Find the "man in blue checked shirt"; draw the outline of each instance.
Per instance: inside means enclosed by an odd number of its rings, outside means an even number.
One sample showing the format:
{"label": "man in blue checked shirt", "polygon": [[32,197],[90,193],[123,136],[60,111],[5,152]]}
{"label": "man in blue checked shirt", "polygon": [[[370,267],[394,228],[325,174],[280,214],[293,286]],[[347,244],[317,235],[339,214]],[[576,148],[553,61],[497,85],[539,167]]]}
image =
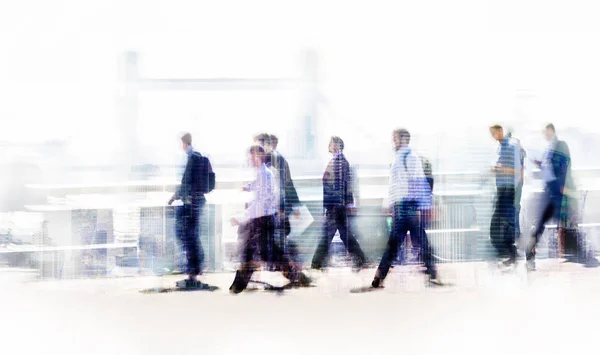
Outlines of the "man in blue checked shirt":
{"label": "man in blue checked shirt", "polygon": [[393,132],[393,141],[395,152],[391,166],[389,190],[389,207],[393,218],[392,227],[387,246],[373,280],[371,286],[375,288],[381,287],[384,279],[397,255],[399,245],[403,243],[408,231],[410,231],[411,237],[421,247],[421,253],[430,281],[437,282],[437,271],[433,260],[431,247],[421,220],[423,212],[429,210],[432,204],[432,196],[430,186],[426,179],[420,158],[414,154],[409,146],[410,142],[410,133],[405,129],[398,129]]}
{"label": "man in blue checked shirt", "polygon": [[521,180],[521,150],[519,145],[510,137],[504,134],[503,126],[497,125],[493,125],[489,128],[491,136],[499,143],[498,159],[496,165],[492,168],[492,172],[495,173],[497,190],[495,204],[490,226],[490,239],[493,246],[496,249],[499,259],[508,257],[508,259],[502,262],[502,266],[511,266],[515,264],[517,255],[517,250],[515,244],[515,240],[517,236],[517,217],[515,203],[515,196],[516,188],[519,184]]}

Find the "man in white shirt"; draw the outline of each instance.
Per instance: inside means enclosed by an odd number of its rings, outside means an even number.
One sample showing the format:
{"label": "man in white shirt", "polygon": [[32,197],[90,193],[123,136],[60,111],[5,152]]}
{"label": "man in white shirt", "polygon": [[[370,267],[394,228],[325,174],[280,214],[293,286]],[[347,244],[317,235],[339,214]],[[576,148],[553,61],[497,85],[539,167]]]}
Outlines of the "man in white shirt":
{"label": "man in white shirt", "polygon": [[430,281],[436,280],[437,272],[433,261],[431,248],[421,220],[421,212],[430,209],[432,202],[431,189],[423,171],[421,160],[413,153],[409,146],[410,140],[410,133],[404,129],[398,129],[393,132],[393,140],[395,151],[394,159],[391,166],[389,190],[389,207],[393,217],[392,228],[387,246],[371,285],[374,289],[380,287],[397,255],[399,245],[403,243],[409,230],[413,239],[417,241],[421,249],[421,253]]}
{"label": "man in white shirt", "polygon": [[266,153],[260,145],[254,145],[249,150],[249,161],[252,166],[257,169],[257,179],[244,189],[255,193],[255,197],[248,205],[242,218],[232,218],[232,225],[245,224],[240,230],[238,240],[240,249],[240,259],[241,265],[230,288],[231,293],[241,293],[247,286],[255,267],[252,259],[257,248],[263,261],[279,264],[284,276],[294,283],[304,286],[310,285],[310,279],[303,274],[292,269],[290,265],[290,261],[284,254],[281,248],[273,242],[273,236],[275,225],[275,217],[280,205],[279,190],[274,173],[265,165]]}

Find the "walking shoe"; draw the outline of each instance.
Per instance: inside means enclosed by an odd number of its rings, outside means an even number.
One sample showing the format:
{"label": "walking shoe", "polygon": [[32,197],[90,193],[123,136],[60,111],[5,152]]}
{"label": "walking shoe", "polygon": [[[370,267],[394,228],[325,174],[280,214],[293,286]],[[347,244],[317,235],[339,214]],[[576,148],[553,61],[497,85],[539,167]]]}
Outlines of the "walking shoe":
{"label": "walking shoe", "polygon": [[204,284],[200,281],[194,279],[186,278],[188,279],[181,280],[176,282],[176,287],[181,288],[201,288],[206,284]]}
{"label": "walking shoe", "polygon": [[299,275],[298,282],[300,286],[304,287],[308,287],[311,285],[312,281],[312,279],[304,274],[305,273],[300,273]]}
{"label": "walking shoe", "polygon": [[375,277],[372,282],[371,285],[373,288],[377,288],[381,287],[381,279],[379,277]]}

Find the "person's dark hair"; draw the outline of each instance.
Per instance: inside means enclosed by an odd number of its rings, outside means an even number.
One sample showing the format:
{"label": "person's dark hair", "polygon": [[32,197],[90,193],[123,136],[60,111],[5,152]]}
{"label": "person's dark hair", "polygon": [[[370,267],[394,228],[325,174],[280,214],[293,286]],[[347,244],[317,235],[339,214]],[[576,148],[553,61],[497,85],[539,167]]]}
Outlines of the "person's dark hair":
{"label": "person's dark hair", "polygon": [[186,133],[181,137],[181,141],[186,144],[191,145],[192,141],[192,137],[190,133]]}
{"label": "person's dark hair", "polygon": [[270,144],[274,146],[276,146],[278,143],[278,137],[275,135],[270,135]]}
{"label": "person's dark hair", "polygon": [[490,129],[503,130],[503,127],[502,126],[498,124],[493,124],[495,125],[491,125],[490,128]]}
{"label": "person's dark hair", "polygon": [[410,140],[411,136],[407,129],[401,128],[402,129],[398,129],[394,130],[394,134],[401,140],[401,139],[406,137],[407,139],[407,144],[410,144]]}
{"label": "person's dark hair", "polygon": [[556,132],[555,129],[554,125],[551,123],[550,123],[546,125],[545,128],[546,129],[550,130],[554,133]]}
{"label": "person's dark hair", "polygon": [[261,133],[259,134],[254,136],[254,140],[259,142],[262,145],[270,145],[270,135],[266,133]]}
{"label": "person's dark hair", "polygon": [[340,137],[336,136],[332,136],[331,138],[331,142],[332,142],[341,150],[345,149],[344,148],[344,143],[342,139]]}

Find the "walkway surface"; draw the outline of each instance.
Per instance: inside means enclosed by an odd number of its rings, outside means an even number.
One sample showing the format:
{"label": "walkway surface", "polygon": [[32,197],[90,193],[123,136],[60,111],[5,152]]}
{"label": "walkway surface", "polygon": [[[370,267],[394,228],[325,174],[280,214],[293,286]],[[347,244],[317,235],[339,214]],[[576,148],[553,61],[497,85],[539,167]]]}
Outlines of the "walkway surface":
{"label": "walkway surface", "polygon": [[[359,275],[343,268],[311,273],[318,287],[286,291],[282,296],[262,291],[230,295],[227,290],[233,278],[233,273],[207,274],[203,280],[221,287],[219,291],[141,295],[139,289],[172,284],[181,277],[141,277],[87,280],[35,281],[32,276],[21,272],[0,272],[0,354],[363,354],[499,354],[584,353],[591,354],[600,352],[597,323],[600,318],[600,269],[587,269],[578,265],[549,260],[538,262],[538,272],[528,276],[521,264],[514,274],[500,274],[485,263],[440,265],[441,277],[454,286],[430,288],[426,286],[423,276],[412,267],[396,267],[391,271],[384,290],[353,295],[349,289],[369,284],[375,270],[363,270]],[[277,273],[259,272],[254,278],[282,284],[285,280]]]}

